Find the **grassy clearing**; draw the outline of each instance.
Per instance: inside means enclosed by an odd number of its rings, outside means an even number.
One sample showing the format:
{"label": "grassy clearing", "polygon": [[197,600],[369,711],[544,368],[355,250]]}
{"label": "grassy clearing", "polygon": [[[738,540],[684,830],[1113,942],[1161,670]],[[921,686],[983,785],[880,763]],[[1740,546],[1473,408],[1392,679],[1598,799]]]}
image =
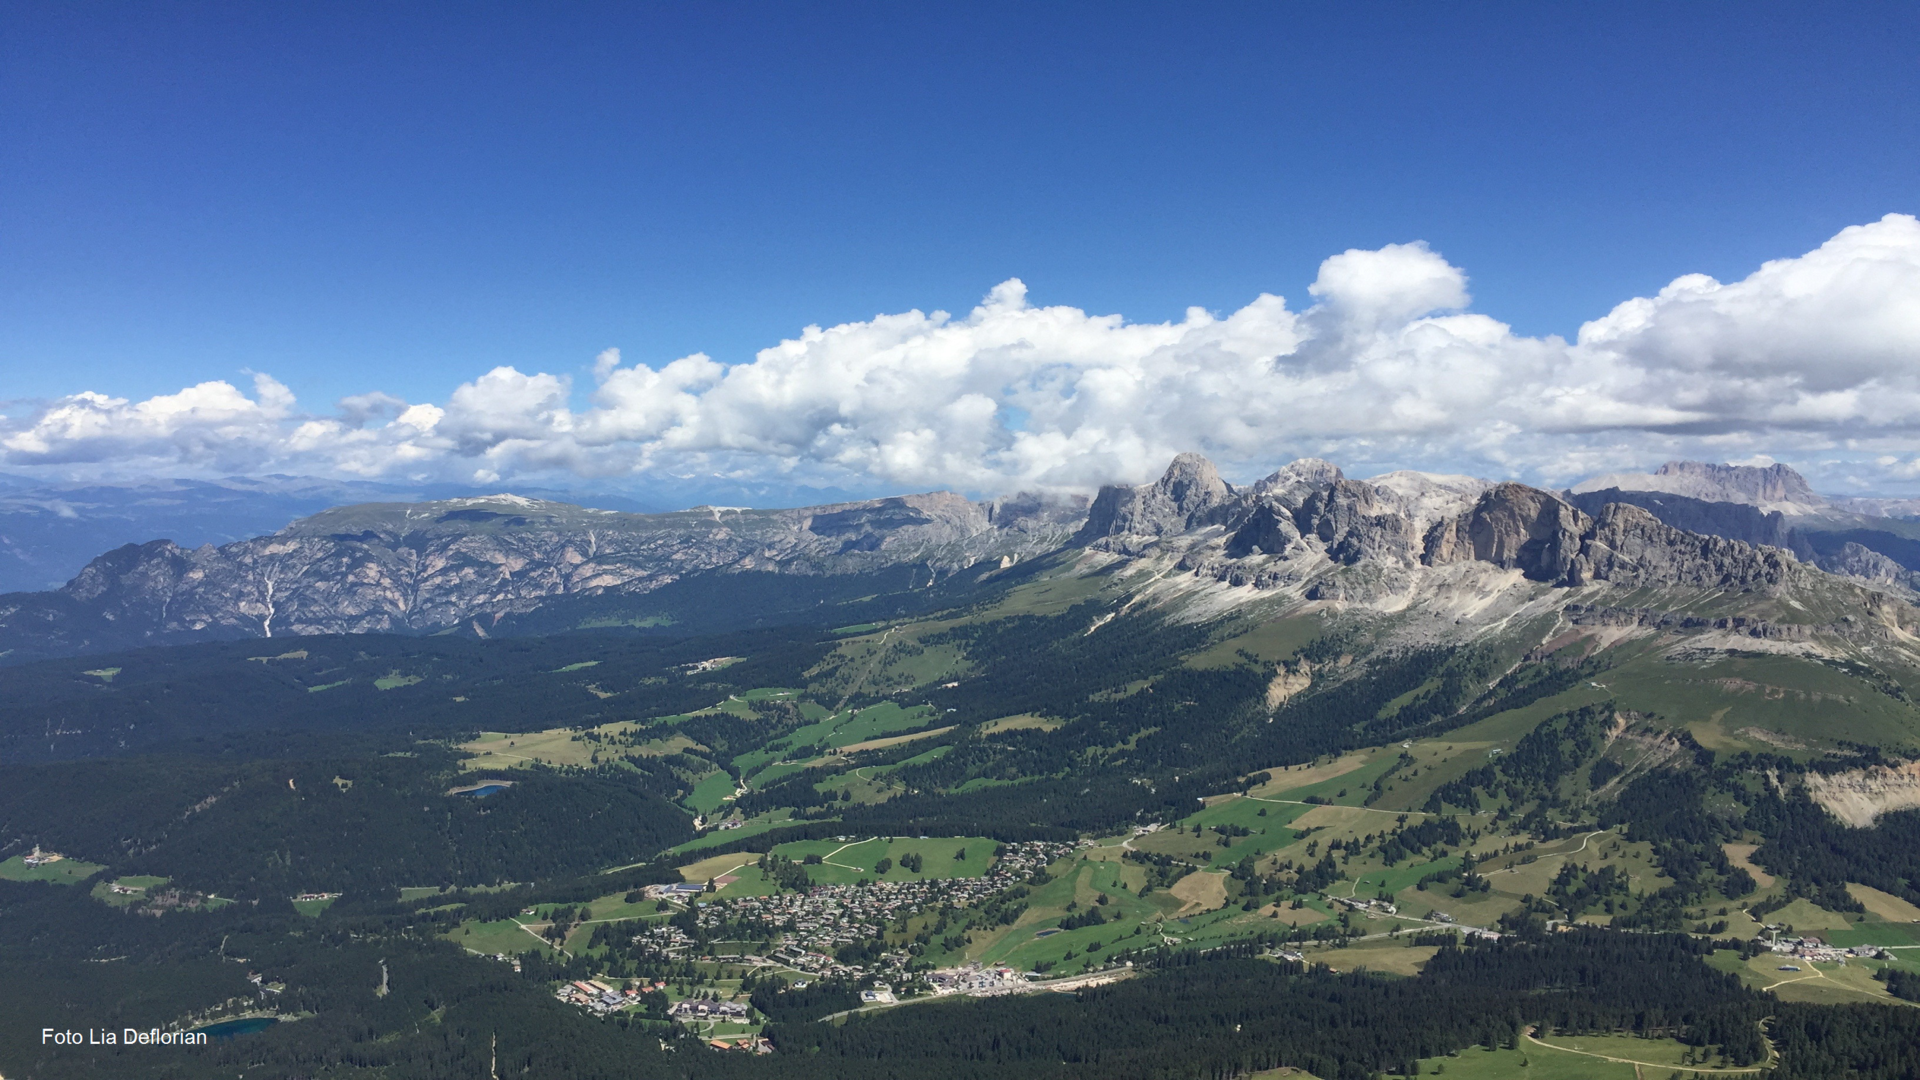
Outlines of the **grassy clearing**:
{"label": "grassy clearing", "polygon": [[501,954],[511,955],[532,951],[540,951],[552,955],[555,951],[550,944],[525,928],[519,920],[510,918],[491,922],[466,922],[450,930],[445,936],[450,940],[470,950],[488,955]]}
{"label": "grassy clearing", "polygon": [[387,675],[374,679],[374,685],[378,690],[385,691],[416,684],[422,681],[421,676],[404,675],[396,670],[390,671]]}
{"label": "grassy clearing", "polygon": [[511,768],[534,764],[585,766],[589,763],[592,752],[601,746],[580,740],[576,730],[562,728],[526,733],[483,732],[478,738],[455,748],[474,756],[463,760],[463,767],[490,769]]}
{"label": "grassy clearing", "polygon": [[337,897],[315,900],[295,900],[291,902],[299,913],[308,917],[316,917],[328,907],[334,903]]}
{"label": "grassy clearing", "polygon": [[1587,1080],[1636,1080],[1640,1075],[1632,1065],[1527,1045],[1523,1048],[1490,1050],[1480,1047],[1467,1048],[1452,1056],[1422,1060],[1419,1064],[1420,1075],[1444,1075],[1453,1080]]}
{"label": "grassy clearing", "polygon": [[[831,840],[799,841],[775,847],[774,852],[799,862],[809,855],[819,855],[824,862],[805,866],[810,878],[817,884],[852,884],[860,879],[896,881],[983,876],[989,867],[996,842],[982,837],[954,838],[867,838],[839,842]],[[901,864],[901,858],[918,854],[923,868],[917,874]],[[885,874],[875,869],[883,858],[892,862]]]}
{"label": "grassy clearing", "polygon": [[1778,909],[1766,917],[1766,922],[1791,927],[1797,932],[1808,932],[1851,929],[1854,925],[1845,915],[1822,908],[1805,899],[1797,899],[1785,907]]}
{"label": "grassy clearing", "polygon": [[1615,1058],[1663,1068],[1688,1068],[1687,1060],[1695,1055],[1696,1049],[1676,1040],[1643,1038],[1625,1034],[1591,1035],[1555,1035],[1536,1032],[1533,1040],[1539,1045],[1575,1055],[1594,1055],[1600,1058]]}
{"label": "grassy clearing", "polygon": [[1849,894],[1863,905],[1870,915],[1891,922],[1920,922],[1920,908],[1901,898],[1858,883],[1848,883],[1846,887]]}
{"label": "grassy clearing", "polygon": [[866,740],[839,747],[843,753],[855,753],[864,751],[882,749],[915,741],[940,736],[954,730],[953,726],[948,726],[911,734]]}
{"label": "grassy clearing", "polygon": [[1169,891],[1172,896],[1181,901],[1182,905],[1174,914],[1183,916],[1223,908],[1227,901],[1226,874],[1222,872],[1196,871],[1185,876],[1171,886]]}
{"label": "grassy clearing", "polygon": [[1315,963],[1325,963],[1336,971],[1349,972],[1359,970],[1413,977],[1439,950],[1433,946],[1410,946],[1406,941],[1387,938],[1359,942],[1349,947],[1316,951],[1313,957]]}
{"label": "grassy clearing", "polygon": [[828,740],[834,747],[843,749],[849,746],[927,723],[936,716],[934,711],[923,706],[904,708],[892,702],[885,702],[859,711],[836,728]]}
{"label": "grassy clearing", "polygon": [[698,782],[682,801],[683,805],[703,815],[712,813],[725,804],[736,791],[736,785],[733,777],[722,771],[715,771]]}
{"label": "grassy clearing", "polygon": [[[97,883],[90,892],[93,897],[111,906],[127,907],[145,900],[155,888],[165,885],[170,879],[151,875],[131,875],[116,879],[110,882],[103,880]],[[127,891],[116,891],[116,886]]]}
{"label": "grassy clearing", "polygon": [[1748,872],[1755,880],[1761,889],[1771,889],[1775,883],[1775,878],[1750,860],[1760,844],[1723,844],[1723,849],[1733,865]]}
{"label": "grassy clearing", "polygon": [[75,859],[65,859],[35,867],[25,865],[24,856],[15,856],[0,863],[0,879],[25,882],[44,881],[60,884],[76,884],[92,876],[105,867]]}
{"label": "grassy clearing", "polygon": [[1860,945],[1874,945],[1890,947],[1903,947],[1920,946],[1920,925],[1904,922],[1886,922],[1867,921],[1854,924],[1848,929],[1822,932],[1821,936],[1837,947],[1849,948]]}
{"label": "grassy clearing", "polygon": [[1396,763],[1398,749],[1376,747],[1347,754],[1324,765],[1273,773],[1273,779],[1254,788],[1250,793],[1256,797],[1299,801],[1311,797],[1342,805],[1358,805],[1370,794],[1372,782]]}
{"label": "grassy clearing", "polygon": [[1252,653],[1259,662],[1269,664],[1292,659],[1300,648],[1322,635],[1323,627],[1318,618],[1309,616],[1265,623],[1247,632],[1222,640],[1190,657],[1185,666],[1201,669],[1229,668],[1247,661],[1241,652]]}
{"label": "grassy clearing", "polygon": [[743,853],[715,855],[678,868],[683,880],[689,882],[704,882],[742,867],[752,867],[761,856],[756,853]]}
{"label": "grassy clearing", "polygon": [[1015,730],[1030,730],[1053,731],[1064,725],[1064,721],[1028,714],[1022,714],[996,719],[983,724],[980,729],[983,734],[991,734],[999,732]]}
{"label": "grassy clearing", "polygon": [[790,823],[791,810],[784,808],[762,817],[752,819],[735,829],[725,830],[710,830],[695,838],[669,849],[674,852],[688,852],[723,845],[745,837],[759,834]]}

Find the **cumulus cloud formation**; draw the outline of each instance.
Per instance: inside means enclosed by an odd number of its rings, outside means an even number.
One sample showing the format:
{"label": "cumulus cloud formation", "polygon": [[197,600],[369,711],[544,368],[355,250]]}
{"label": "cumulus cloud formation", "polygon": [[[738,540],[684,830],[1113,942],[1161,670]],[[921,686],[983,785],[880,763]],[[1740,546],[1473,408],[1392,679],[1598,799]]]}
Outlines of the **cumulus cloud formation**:
{"label": "cumulus cloud formation", "polygon": [[1362,465],[1425,466],[1555,482],[1677,455],[1839,460],[1870,481],[1920,477],[1912,445],[1920,430],[1920,221],[1895,215],[1844,230],[1813,252],[1768,263],[1736,283],[1691,274],[1583,325],[1575,341],[1521,336],[1493,317],[1469,311],[1468,276],[1422,242],[1328,257],[1299,310],[1268,294],[1223,317],[1194,307],[1178,323],[1133,323],[1064,306],[1032,307],[1020,280],[1002,282],[964,317],[914,311],[802,332],[732,366],[698,353],[658,367],[628,364],[611,348],[592,363],[590,388],[561,375],[498,367],[454,388],[442,403],[409,403],[375,391],[342,400],[333,416],[301,415],[283,384],[259,374],[251,398],[222,381],[135,403],[90,392],[61,399],[0,429],[0,458],[9,467],[109,466],[485,480],[566,473],[581,477],[719,476],[871,489],[1065,490],[1154,475],[1176,451],[1198,450],[1247,475],[1304,453]]}

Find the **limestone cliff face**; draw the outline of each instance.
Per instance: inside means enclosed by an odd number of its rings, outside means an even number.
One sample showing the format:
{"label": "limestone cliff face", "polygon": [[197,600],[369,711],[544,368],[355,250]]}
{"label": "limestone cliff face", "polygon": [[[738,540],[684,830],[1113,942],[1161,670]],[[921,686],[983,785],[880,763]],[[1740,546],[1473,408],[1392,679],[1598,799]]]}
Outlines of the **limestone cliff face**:
{"label": "limestone cliff face", "polygon": [[[1265,588],[1322,579],[1309,586],[1308,598],[1351,600],[1412,585],[1411,571],[1471,562],[1519,572],[1527,579],[1565,588],[1605,581],[1630,586],[1714,588],[1746,591],[1774,589],[1804,570],[1790,554],[1773,548],[1677,529],[1637,506],[1605,502],[1591,515],[1552,493],[1517,483],[1486,485],[1468,478],[1397,473],[1375,482],[1349,480],[1332,464],[1312,459],[1295,462],[1246,489],[1228,487],[1202,458],[1183,454],[1157,483],[1134,488],[1112,487],[1103,490],[1076,541],[1092,549],[1136,558],[1156,551],[1177,554],[1179,568],[1234,584]],[[1327,565],[1356,570],[1335,580],[1326,576]]]}
{"label": "limestone cliff face", "polygon": [[1076,539],[1082,544],[1123,554],[1135,554],[1160,537],[1187,532],[1195,528],[1216,523],[1220,511],[1234,501],[1234,490],[1220,477],[1214,464],[1199,454],[1184,453],[1176,457],[1162,477],[1152,484],[1139,487],[1109,486],[1102,488],[1092,504],[1085,525]]}
{"label": "limestone cliff face", "polygon": [[1870,827],[1881,814],[1920,807],[1920,762],[1911,762],[1898,766],[1878,766],[1832,774],[1808,773],[1806,779],[1809,795],[1838,819],[1856,828]]}
{"label": "limestone cliff face", "polygon": [[1425,538],[1422,562],[1433,566],[1471,560],[1488,563],[1506,569],[1519,569],[1530,579],[1555,583],[1565,579],[1580,553],[1580,539],[1592,520],[1547,492],[1508,482],[1490,490],[1466,513],[1433,526]]}
{"label": "limestone cliff face", "polygon": [[1790,555],[1779,550],[1672,528],[1637,506],[1606,504],[1595,519],[1546,492],[1516,484],[1502,484],[1488,491],[1468,513],[1435,526],[1426,537],[1423,561],[1430,566],[1472,560],[1520,571],[1530,579],[1568,587],[1603,581],[1630,586],[1716,588],[1748,591],[1778,587],[1799,569]]}
{"label": "limestone cliff face", "polygon": [[1648,492],[1663,492],[1715,503],[1743,503],[1794,515],[1820,511],[1828,506],[1828,501],[1813,491],[1802,475],[1786,465],[1740,466],[1690,461],[1669,461],[1651,474],[1620,473],[1592,478],[1574,486],[1576,493],[1596,492],[1611,488]]}
{"label": "limestone cliff face", "polygon": [[1601,580],[1629,586],[1675,586],[1750,591],[1772,589],[1785,583],[1792,575],[1804,572],[1787,552],[1714,536],[1703,536],[1667,526],[1643,509],[1623,504],[1610,504],[1580,537],[1580,550],[1562,580],[1569,585]]}

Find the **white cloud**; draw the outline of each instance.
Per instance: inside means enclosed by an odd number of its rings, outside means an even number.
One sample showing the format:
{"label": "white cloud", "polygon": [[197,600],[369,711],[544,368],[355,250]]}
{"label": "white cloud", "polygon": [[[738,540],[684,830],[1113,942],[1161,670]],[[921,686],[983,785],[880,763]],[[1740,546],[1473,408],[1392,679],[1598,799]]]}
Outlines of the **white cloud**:
{"label": "white cloud", "polygon": [[1920,434],[1920,221],[1892,214],[1730,284],[1688,274],[1653,296],[1631,299],[1582,327],[1576,341],[1518,336],[1497,319],[1470,311],[1466,274],[1420,242],[1327,258],[1301,311],[1268,294],[1223,317],[1193,308],[1177,323],[1132,323],[1067,307],[1030,307],[1021,281],[1005,281],[964,317],[914,311],[803,332],[731,367],[698,353],[656,368],[625,364],[613,348],[593,360],[591,389],[578,397],[568,376],[499,367],[455,388],[441,404],[408,403],[375,391],[342,400],[334,417],[301,416],[284,385],[256,375],[252,399],[223,381],[136,403],[91,392],[73,395],[0,429],[0,457],[9,467],[252,470],[505,479],[535,474],[708,476],[873,489],[955,488],[975,492],[1075,488],[1152,475],[1178,450],[1199,449],[1246,476],[1305,452],[1355,464],[1425,466],[1557,482],[1681,454],[1728,459],[1763,455],[1893,482],[1916,477],[1913,437]]}

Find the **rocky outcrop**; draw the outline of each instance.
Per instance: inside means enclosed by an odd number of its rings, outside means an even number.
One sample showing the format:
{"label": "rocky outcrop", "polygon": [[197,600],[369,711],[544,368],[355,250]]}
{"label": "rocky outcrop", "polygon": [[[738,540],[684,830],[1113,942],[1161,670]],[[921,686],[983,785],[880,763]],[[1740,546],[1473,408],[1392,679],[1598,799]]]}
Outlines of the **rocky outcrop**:
{"label": "rocky outcrop", "polygon": [[1520,571],[1533,581],[1560,582],[1566,578],[1580,552],[1580,542],[1592,519],[1546,492],[1513,482],[1490,488],[1467,513],[1435,525],[1424,539],[1422,561],[1431,566],[1471,560]]}
{"label": "rocky outcrop", "polygon": [[1920,761],[1896,766],[1876,766],[1831,774],[1807,773],[1806,782],[1810,797],[1841,821],[1856,828],[1871,827],[1879,815],[1895,811],[1920,808]]}
{"label": "rocky outcrop", "polygon": [[1290,698],[1310,688],[1313,682],[1313,670],[1309,661],[1303,658],[1295,665],[1279,664],[1265,691],[1265,707],[1270,712],[1275,711]]}
{"label": "rocky outcrop", "polygon": [[1795,562],[1785,551],[1691,533],[1665,525],[1642,508],[1618,503],[1605,505],[1594,518],[1546,492],[1516,484],[1501,484],[1488,491],[1468,513],[1435,526],[1426,537],[1422,561],[1435,566],[1471,560],[1520,571],[1529,579],[1567,587],[1602,581],[1631,586],[1715,588],[1749,591],[1780,586],[1794,570]]}
{"label": "rocky outcrop", "polygon": [[1747,591],[1773,589],[1783,584],[1796,570],[1795,559],[1781,550],[1713,536],[1704,536],[1667,526],[1643,509],[1623,504],[1609,504],[1580,537],[1580,550],[1560,582],[1571,586],[1599,580],[1629,586],[1714,588]]}
{"label": "rocky outcrop", "polygon": [[1779,511],[1764,511],[1748,503],[1712,502],[1675,494],[1607,488],[1603,490],[1569,494],[1567,501],[1589,515],[1598,515],[1606,505],[1616,503],[1636,506],[1648,511],[1665,524],[1688,531],[1790,550],[1803,560],[1811,559],[1815,553]]}
{"label": "rocky outcrop", "polygon": [[1895,586],[1911,590],[1915,588],[1918,575],[1886,555],[1853,541],[1845,541],[1837,550],[1815,556],[1816,565],[1828,572],[1878,584]]}
{"label": "rocky outcrop", "polygon": [[1220,477],[1214,465],[1200,454],[1184,453],[1177,456],[1158,482],[1143,486],[1106,486],[1095,497],[1077,542],[1095,549],[1135,555],[1160,538],[1219,522],[1223,511],[1235,501],[1234,490]]}

